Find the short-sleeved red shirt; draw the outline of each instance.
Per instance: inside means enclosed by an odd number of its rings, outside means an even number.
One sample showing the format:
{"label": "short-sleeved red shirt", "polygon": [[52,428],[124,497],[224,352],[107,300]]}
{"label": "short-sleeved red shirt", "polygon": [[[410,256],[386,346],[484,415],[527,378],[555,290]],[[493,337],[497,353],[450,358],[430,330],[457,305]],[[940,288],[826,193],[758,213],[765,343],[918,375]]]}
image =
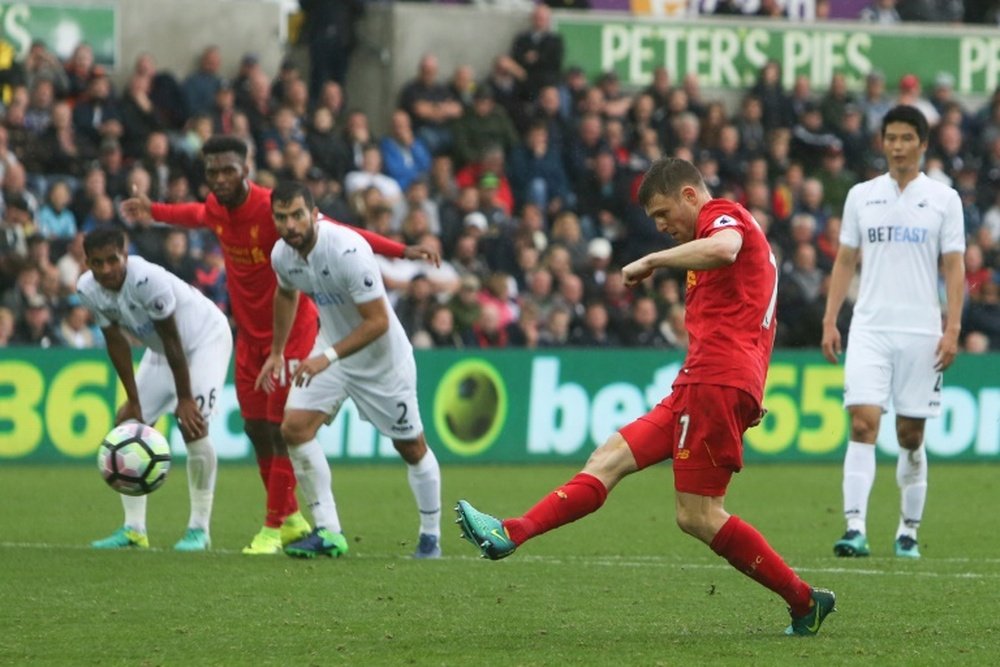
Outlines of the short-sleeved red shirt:
{"label": "short-sleeved red shirt", "polygon": [[749,393],[760,405],[775,334],[775,307],[777,291],[777,272],[775,260],[763,231],[747,210],[740,205],[727,200],[713,199],[701,209],[696,225],[695,239],[705,238],[729,228],[743,235],[743,244],[734,263],[722,268],[687,272],[685,327],[689,334],[689,350],[683,366],[674,384],[712,384],[734,387]]}

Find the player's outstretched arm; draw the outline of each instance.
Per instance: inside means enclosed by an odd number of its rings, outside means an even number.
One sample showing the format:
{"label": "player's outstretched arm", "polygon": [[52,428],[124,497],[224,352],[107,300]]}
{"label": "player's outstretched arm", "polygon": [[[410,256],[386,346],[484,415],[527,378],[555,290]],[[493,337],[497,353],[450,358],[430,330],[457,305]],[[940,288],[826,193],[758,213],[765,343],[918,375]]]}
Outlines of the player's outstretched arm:
{"label": "player's outstretched arm", "polygon": [[859,249],[841,243],[836,257],[832,271],[823,320],[823,328],[821,348],[826,359],[832,363],[837,363],[838,356],[842,351],[842,339],[837,324],[839,313],[845,299],[848,287],[855,273],[859,257]]}
{"label": "player's outstretched arm", "polygon": [[736,259],[742,247],[743,235],[732,229],[724,229],[710,236],[692,240],[662,251],[651,253],[625,266],[622,271],[626,286],[633,287],[649,276],[655,269],[666,268],[697,270],[709,270],[731,265]]}
{"label": "player's outstretched arm", "polygon": [[201,203],[169,204],[154,203],[146,196],[133,187],[133,196],[120,204],[121,213],[126,221],[134,223],[150,223],[156,221],[186,227],[205,227],[205,205]]}
{"label": "player's outstretched arm", "polygon": [[176,418],[186,443],[207,436],[207,424],[191,391],[190,373],[188,363],[173,314],[161,320],[154,320],[154,327],[163,344],[166,358],[174,379],[177,398]]}
{"label": "player's outstretched arm", "polygon": [[102,329],[106,343],[107,353],[126,392],[126,402],[121,405],[116,413],[115,424],[117,425],[129,420],[143,421],[142,413],[132,362],[130,345],[116,323]]}

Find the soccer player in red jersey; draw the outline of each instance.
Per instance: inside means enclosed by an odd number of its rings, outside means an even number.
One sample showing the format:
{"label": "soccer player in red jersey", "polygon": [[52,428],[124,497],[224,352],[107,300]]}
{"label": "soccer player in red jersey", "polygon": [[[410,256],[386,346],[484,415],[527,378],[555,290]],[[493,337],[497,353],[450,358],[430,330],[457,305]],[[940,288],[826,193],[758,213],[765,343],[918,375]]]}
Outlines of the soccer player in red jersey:
{"label": "soccer player in red jersey", "polygon": [[[122,203],[122,212],[128,219],[143,221],[154,220],[191,228],[209,228],[216,234],[224,255],[232,313],[237,325],[235,379],[237,395],[247,434],[253,446],[267,496],[267,512],[264,526],[243,551],[248,554],[281,554],[282,546],[307,535],[312,529],[299,511],[295,495],[295,477],[280,430],[288,388],[287,384],[269,394],[253,386],[262,366],[271,353],[273,297],[277,283],[270,262],[271,249],[279,238],[271,215],[270,190],[249,181],[248,149],[246,143],[236,137],[218,136],[207,140],[203,147],[206,181],[211,192],[204,203],[176,204],[157,204],[144,197],[134,197]],[[318,317],[315,305],[306,297],[299,302],[286,350],[286,362],[293,363],[308,356],[318,331]],[[378,254],[439,262],[438,255],[419,246],[409,247],[365,230],[355,228]]]}
{"label": "soccer player in red jersey", "polygon": [[730,478],[742,468],[742,433],[763,418],[762,397],[774,336],[777,271],[766,236],[748,211],[734,202],[712,198],[698,170],[687,161],[669,158],[657,161],[646,174],[639,190],[639,201],[660,230],[675,238],[677,246],[647,255],[622,269],[627,286],[636,286],[659,268],[687,269],[686,325],[690,340],[689,352],[669,395],[645,415],[628,424],[595,450],[582,471],[520,517],[500,520],[460,500],[456,509],[463,535],[479,547],[486,558],[504,558],[529,539],[600,509],[611,489],[627,475],[667,459],[673,459],[677,523],[683,531],[701,540],[737,569],[782,597],[788,603],[792,621],[785,634],[814,635],[827,615],[834,610],[834,593],[810,587],[787,565],[754,527],[723,509]]}

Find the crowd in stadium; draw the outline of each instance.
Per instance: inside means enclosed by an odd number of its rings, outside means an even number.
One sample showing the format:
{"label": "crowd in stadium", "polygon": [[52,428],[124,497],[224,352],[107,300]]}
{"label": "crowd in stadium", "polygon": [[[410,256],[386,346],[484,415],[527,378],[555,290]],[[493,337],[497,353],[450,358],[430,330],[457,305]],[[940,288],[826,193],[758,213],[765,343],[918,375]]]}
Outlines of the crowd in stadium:
{"label": "crowd in stadium", "polygon": [[205,47],[196,70],[178,79],[143,54],[119,91],[84,43],[63,63],[41,41],[1,76],[3,108],[0,126],[0,345],[96,347],[102,338],[74,293],[76,278],[85,270],[82,235],[100,224],[120,225],[129,231],[131,251],[163,265],[228,309],[222,256],[212,234],[123,220],[118,204],[136,191],[162,202],[196,201],[207,195],[198,151],[206,138],[219,133],[243,137],[252,148],[255,180],[267,186],[289,177],[307,182],[324,214],[403,241],[440,247],[443,266],[379,258],[394,307],[415,346],[485,348],[562,346],[684,348],[684,275],[657,274],[640,289],[626,290],[617,267],[668,243],[636,203],[635,191],[646,168],[661,155],[675,155],[695,162],[716,195],[742,202],[766,230],[780,267],[778,346],[816,348],[844,197],[853,184],[886,171],[878,146],[881,116],[896,103],[920,107],[932,125],[925,172],[957,189],[965,209],[967,294],[962,344],[970,353],[1000,348],[1000,89],[980,108],[967,108],[955,97],[953,76],[945,71],[929,82],[910,75],[889,82],[877,69],[868,75],[862,92],[851,92],[842,73],[816,91],[803,75],[786,91],[778,63],[768,63],[734,109],[703,94],[694,76],[677,79],[661,67],[644,90],[626,90],[613,72],[589,81],[582,70],[563,60],[562,38],[550,30],[548,8],[538,7],[527,30],[483,73],[464,65],[443,73],[433,53],[422,57],[383,136],[374,135],[368,115],[346,101],[340,75],[310,80],[290,59],[276,72],[266,72],[252,52],[242,57],[235,78],[225,78],[218,48]]}

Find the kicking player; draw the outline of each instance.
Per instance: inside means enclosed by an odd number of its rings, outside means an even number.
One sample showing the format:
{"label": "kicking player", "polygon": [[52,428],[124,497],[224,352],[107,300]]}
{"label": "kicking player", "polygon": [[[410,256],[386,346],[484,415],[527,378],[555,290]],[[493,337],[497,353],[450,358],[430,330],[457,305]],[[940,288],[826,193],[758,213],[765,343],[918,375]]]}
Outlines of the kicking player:
{"label": "kicking player", "polygon": [[[174,547],[178,551],[204,551],[210,547],[210,523],[218,459],[208,436],[208,422],[223,388],[234,342],[226,316],[204,295],[163,268],[134,255],[127,256],[125,236],[119,229],[104,227],[89,232],[83,241],[88,271],[79,278],[77,288],[82,303],[91,311],[104,334],[109,356],[128,397],[116,413],[115,424],[133,420],[152,425],[166,412],[173,409],[187,449],[187,475],[191,508],[187,531]],[[149,548],[146,526],[147,496],[121,496],[125,516],[124,525],[109,537],[91,543],[97,549]],[[130,346],[125,331],[144,344],[147,348],[134,374]]]}
{"label": "kicking player", "polygon": [[270,258],[279,283],[274,294],[274,333],[271,353],[257,379],[258,386],[272,392],[286,356],[285,348],[301,292],[305,292],[319,307],[320,333],[309,357],[295,368],[281,428],[282,437],[287,444],[298,482],[313,514],[316,527],[310,535],[285,547],[286,554],[299,557],[340,556],[348,551],[332,493],[330,466],[315,436],[320,426],[331,421],[346,398],[352,398],[363,418],[388,437],[407,464],[409,482],[420,514],[418,542],[414,558],[436,558],[440,556],[440,471],[436,457],[425,441],[417,398],[416,368],[411,345],[385,295],[384,285],[369,245],[352,230],[320,220],[309,189],[292,181],[280,185],[271,193],[274,224],[282,239],[276,243]]}
{"label": "kicking player", "polygon": [[[844,404],[850,414],[851,432],[844,463],[842,486],[846,531],[833,547],[836,557],[862,557],[871,554],[866,532],[867,506],[876,471],[876,442],[882,416],[891,401],[896,413],[896,433],[899,446],[896,475],[901,497],[900,514],[894,545],[896,557],[920,558],[917,535],[927,495],[927,458],[923,444],[926,419],[940,415],[942,375],[957,355],[965,285],[965,240],[963,206],[956,191],[920,172],[928,143],[929,129],[924,115],[912,106],[897,106],[884,115],[882,127],[883,149],[889,164],[888,173],[852,187],[846,198],[838,252],[834,263],[823,324],[822,350],[827,359],[835,364],[842,345],[837,319],[849,285],[863,254],[859,294],[853,313],[845,363]],[[947,312],[943,330],[938,285],[940,259],[947,300]]]}
{"label": "kicking player", "polygon": [[724,501],[732,475],[742,469],[742,434],[762,419],[761,401],[774,338],[777,272],[767,239],[754,218],[740,204],[712,198],[698,169],[684,160],[669,158],[656,161],[645,175],[637,196],[659,230],[674,237],[678,245],[643,257],[622,269],[628,287],[637,285],[658,268],[687,269],[686,320],[690,349],[670,394],[646,414],[615,433],[591,455],[582,472],[544,498],[521,517],[500,520],[460,500],[456,509],[463,535],[479,547],[484,556],[495,560],[507,556],[529,539],[600,509],[611,489],[627,475],[667,459],[673,459],[676,517],[680,529],[702,541],[739,571],[781,596],[788,603],[792,621],[785,634],[814,635],[835,604],[834,593],[810,587],[791,569],[752,525],[725,511]]}
{"label": "kicking player", "polygon": [[[206,181],[211,191],[204,204],[153,204],[147,197],[135,197],[122,203],[122,210],[127,219],[148,221],[155,220],[187,227],[211,229],[217,235],[224,257],[232,312],[237,327],[235,380],[237,396],[247,435],[252,443],[267,497],[264,525],[243,552],[247,554],[279,554],[283,546],[308,534],[311,527],[298,510],[295,494],[295,477],[280,430],[288,386],[278,386],[270,395],[255,387],[255,381],[271,350],[272,303],[276,282],[270,263],[271,250],[278,238],[271,215],[270,190],[259,186],[249,180],[248,150],[245,142],[235,137],[217,136],[206,141],[203,147]],[[303,359],[312,347],[318,327],[316,308],[309,299],[300,299],[285,350],[288,363]],[[357,229],[377,254],[439,262],[436,253],[418,246],[407,247],[368,231]]]}

